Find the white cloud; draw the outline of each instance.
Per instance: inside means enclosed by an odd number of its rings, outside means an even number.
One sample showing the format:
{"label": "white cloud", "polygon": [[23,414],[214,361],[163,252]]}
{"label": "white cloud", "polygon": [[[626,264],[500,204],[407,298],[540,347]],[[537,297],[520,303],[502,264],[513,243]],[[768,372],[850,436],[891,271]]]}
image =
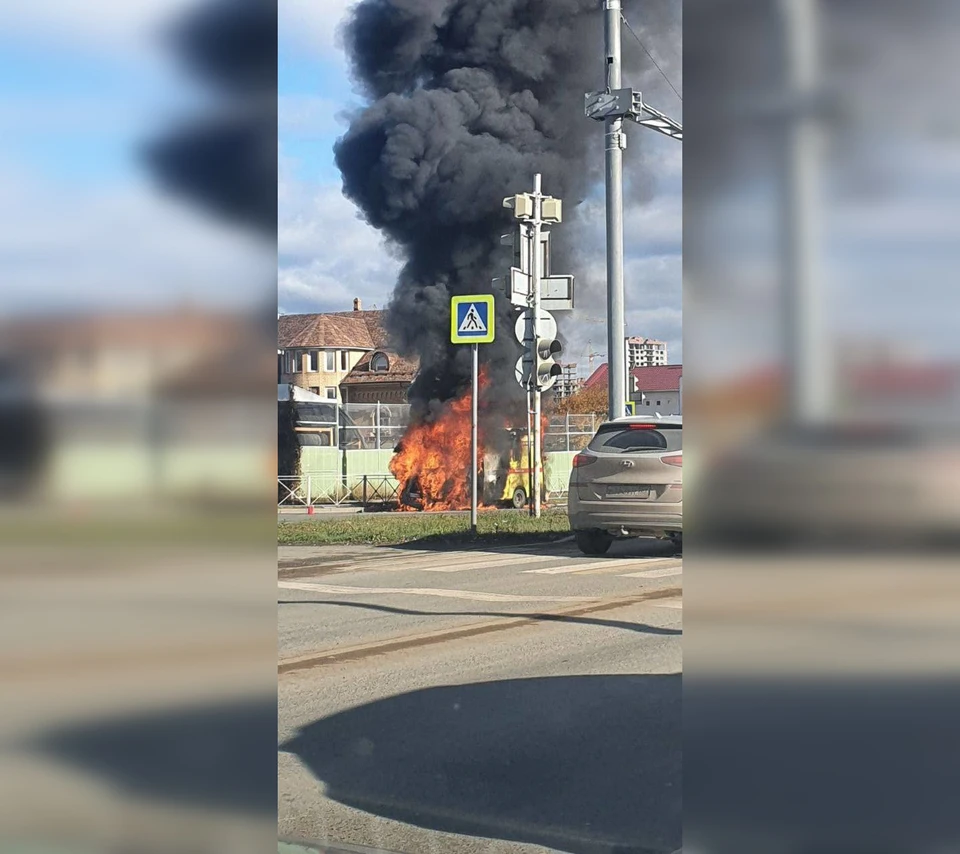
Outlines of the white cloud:
{"label": "white cloud", "polygon": [[282,137],[286,134],[302,139],[308,138],[327,137],[342,131],[344,122],[340,117],[341,106],[329,98],[307,95],[287,95],[281,94],[278,98],[278,132]]}
{"label": "white cloud", "polygon": [[265,298],[274,256],[271,246],[157,192],[146,179],[104,186],[64,187],[61,183],[25,173],[21,165],[0,164],[0,179],[5,189],[0,201],[0,255],[3,259],[0,291],[5,307],[14,312],[39,312],[71,308],[100,309],[106,307],[167,304],[187,300],[232,308]]}
{"label": "white cloud", "polygon": [[7,36],[13,36],[54,45],[61,44],[72,49],[94,47],[115,52],[136,54],[159,31],[185,13],[202,6],[197,0],[86,0],[80,3],[73,0],[32,0],[28,2],[4,4],[0,21]]}
{"label": "white cloud", "polygon": [[358,0],[281,0],[278,7],[279,36],[281,43],[289,42],[319,53],[322,59],[339,62],[344,58],[338,46],[338,31],[349,10],[357,4]]}
{"label": "white cloud", "polygon": [[288,312],[349,310],[355,297],[360,297],[366,307],[387,305],[401,263],[390,254],[379,232],[360,219],[353,204],[342,195],[339,187],[299,179],[296,164],[281,152],[278,172],[279,192],[278,240],[280,267],[278,274],[279,305]]}

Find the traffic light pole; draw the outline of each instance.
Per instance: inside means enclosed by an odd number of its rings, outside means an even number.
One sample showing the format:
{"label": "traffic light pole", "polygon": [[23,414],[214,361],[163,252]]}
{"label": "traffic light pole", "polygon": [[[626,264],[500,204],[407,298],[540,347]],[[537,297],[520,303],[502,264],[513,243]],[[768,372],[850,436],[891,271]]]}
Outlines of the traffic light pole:
{"label": "traffic light pole", "polygon": [[[605,151],[607,266],[607,323],[609,364],[608,369],[608,417],[612,419],[622,416],[626,399],[625,382],[624,310],[623,249],[623,166],[622,159],[625,140],[622,117],[611,117],[606,120]],[[620,89],[622,84],[621,40],[621,0],[604,0],[605,21],[606,75],[607,92]]]}
{"label": "traffic light pole", "polygon": [[519,220],[521,245],[520,268],[512,267],[510,284],[507,291],[512,304],[523,307],[523,324],[517,323],[516,333],[524,348],[524,354],[517,364],[517,379],[528,392],[528,415],[527,448],[532,460],[529,469],[529,491],[531,516],[541,516],[541,498],[543,490],[542,445],[541,425],[542,421],[541,393],[553,386],[562,372],[562,367],[555,361],[563,346],[557,339],[557,326],[549,312],[542,310],[543,301],[541,292],[544,284],[566,286],[566,296],[557,293],[555,288],[548,293],[549,306],[555,310],[569,310],[573,308],[573,276],[551,277],[546,245],[541,239],[550,236],[544,232],[544,225],[562,222],[562,201],[542,193],[542,174],[536,173],[534,192],[520,194],[504,198],[503,206],[513,210],[515,219]]}
{"label": "traffic light pole", "polygon": [[[532,232],[530,268],[531,274],[531,300],[534,347],[540,340],[539,318],[540,308],[540,283],[541,275],[540,264],[541,256],[540,245],[542,225],[542,176],[537,172],[535,179],[533,198],[534,210],[531,224]],[[540,478],[542,454],[541,443],[541,393],[539,388],[535,387],[533,393],[534,400],[533,433],[532,437],[534,464],[532,468],[530,481],[533,494],[533,514],[536,519],[541,516],[541,489]],[[535,352],[534,357],[534,370],[532,374],[533,381],[537,383],[537,373],[536,369],[537,357]]]}

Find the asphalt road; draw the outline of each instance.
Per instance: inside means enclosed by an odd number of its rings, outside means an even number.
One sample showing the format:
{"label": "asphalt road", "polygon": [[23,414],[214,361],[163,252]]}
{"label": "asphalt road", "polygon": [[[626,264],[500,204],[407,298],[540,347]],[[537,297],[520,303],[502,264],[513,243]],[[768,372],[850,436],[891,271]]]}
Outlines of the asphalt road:
{"label": "asphalt road", "polygon": [[569,543],[479,551],[419,551],[408,548],[281,549],[279,589],[279,832],[282,838],[332,841],[398,852],[514,852],[557,850],[582,854],[670,852],[680,847],[681,765],[681,562],[669,545],[651,541],[616,544],[608,558],[585,558]]}

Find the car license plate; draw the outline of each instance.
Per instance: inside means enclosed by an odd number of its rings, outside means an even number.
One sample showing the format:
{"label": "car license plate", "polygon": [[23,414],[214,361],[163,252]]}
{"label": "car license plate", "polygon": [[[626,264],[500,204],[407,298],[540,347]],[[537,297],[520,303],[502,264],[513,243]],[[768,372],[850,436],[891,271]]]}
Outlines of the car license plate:
{"label": "car license plate", "polygon": [[611,485],[607,487],[607,495],[626,498],[648,499],[652,490],[648,487],[641,487],[630,485]]}

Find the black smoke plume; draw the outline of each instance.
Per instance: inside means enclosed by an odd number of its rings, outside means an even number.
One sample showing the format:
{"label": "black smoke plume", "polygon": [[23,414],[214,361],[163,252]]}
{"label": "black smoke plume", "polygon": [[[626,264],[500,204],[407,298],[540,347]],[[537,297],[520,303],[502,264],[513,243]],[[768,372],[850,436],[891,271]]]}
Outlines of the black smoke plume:
{"label": "black smoke plume", "polygon": [[[164,188],[229,224],[251,230],[259,239],[275,240],[277,217],[277,14],[274,0],[217,0],[199,6],[174,23],[167,33],[167,43],[181,64],[215,94],[216,104],[205,114],[186,117],[165,135],[146,145],[143,154],[147,166]],[[276,339],[274,303],[256,312],[255,346],[270,346]]]}
{"label": "black smoke plume", "polygon": [[[358,205],[369,222],[389,238],[406,258],[388,312],[388,329],[400,351],[420,355],[422,369],[409,395],[419,416],[462,391],[469,381],[469,348],[449,345],[449,296],[493,290],[491,278],[507,274],[511,256],[499,244],[499,235],[515,229],[502,197],[532,189],[534,173],[542,172],[544,192],[562,198],[569,213],[602,179],[603,129],[583,116],[583,95],[604,85],[602,19],[600,0],[365,0],[357,6],[343,32],[355,79],[371,102],[355,116],[335,151],[346,195]],[[498,293],[498,342],[481,348],[492,379],[489,395],[505,402],[522,396],[512,372],[520,351],[513,335],[514,314],[502,293]],[[625,4],[634,25],[654,35],[679,31],[679,4],[673,0]],[[645,83],[649,62],[624,43],[625,75],[643,70]],[[576,216],[555,236],[554,245],[576,243]],[[555,253],[555,271],[577,273],[559,266],[577,255],[568,248]],[[630,184],[637,187],[644,183],[639,173]]]}
{"label": "black smoke plume", "polygon": [[267,0],[220,0],[198,7],[171,28],[168,41],[178,58],[201,82],[212,89],[219,103],[206,114],[187,118],[163,138],[150,143],[145,153],[147,164],[168,190],[189,199],[214,215],[267,236],[275,234],[277,217],[276,171],[277,153],[276,121],[277,109],[277,33],[276,4]]}
{"label": "black smoke plume", "polygon": [[[346,195],[360,207],[368,221],[399,247],[405,259],[388,311],[388,329],[399,350],[420,356],[422,369],[409,394],[416,416],[460,393],[470,381],[470,348],[449,345],[449,296],[492,291],[492,277],[505,275],[511,263],[510,253],[499,245],[499,236],[513,229],[510,213],[502,208],[503,197],[532,189],[534,173],[542,172],[544,191],[573,205],[583,198],[590,184],[587,153],[598,129],[583,117],[583,94],[596,87],[602,71],[602,21],[597,0],[365,0],[355,10],[344,33],[356,80],[371,101],[354,119],[335,151]],[[488,399],[519,400],[523,395],[512,374],[520,349],[513,336],[514,314],[501,291],[499,295],[497,343],[480,348],[491,377]]]}

